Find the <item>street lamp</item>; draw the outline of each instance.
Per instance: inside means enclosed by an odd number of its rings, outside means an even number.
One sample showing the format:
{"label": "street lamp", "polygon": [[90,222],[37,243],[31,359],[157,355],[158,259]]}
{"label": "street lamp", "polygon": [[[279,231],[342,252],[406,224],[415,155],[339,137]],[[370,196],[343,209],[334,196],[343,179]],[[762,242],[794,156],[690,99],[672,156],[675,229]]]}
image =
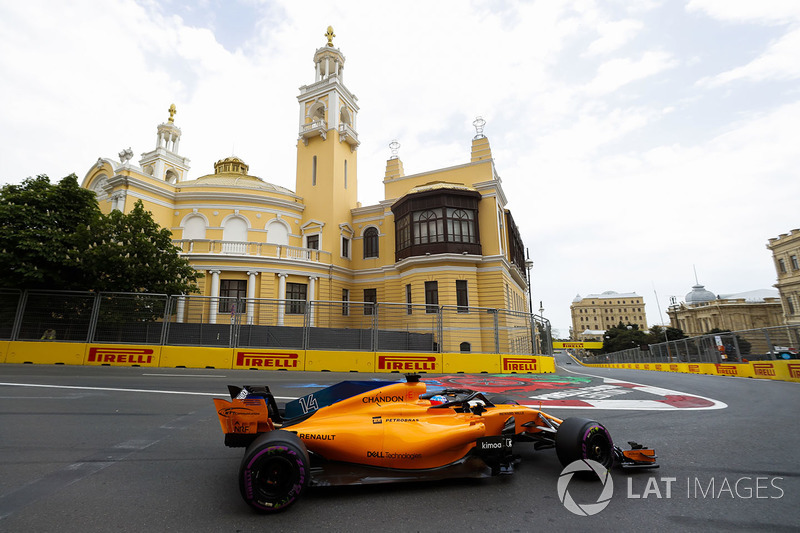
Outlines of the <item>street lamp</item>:
{"label": "street lamp", "polygon": [[527,278],[529,309],[531,333],[532,349],[532,353],[536,354],[536,334],[535,321],[533,315],[531,285],[531,270],[534,263],[529,256],[529,251],[526,247],[526,259],[524,264],[527,272]]}

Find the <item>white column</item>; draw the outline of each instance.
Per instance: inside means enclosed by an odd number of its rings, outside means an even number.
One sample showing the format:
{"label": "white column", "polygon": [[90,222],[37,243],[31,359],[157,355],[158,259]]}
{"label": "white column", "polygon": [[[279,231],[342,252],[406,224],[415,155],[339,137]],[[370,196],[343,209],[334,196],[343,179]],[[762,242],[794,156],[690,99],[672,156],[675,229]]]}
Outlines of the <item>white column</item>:
{"label": "white column", "polygon": [[220,270],[213,270],[208,272],[211,274],[211,297],[209,306],[209,323],[214,324],[215,325],[218,311],[219,295],[219,280]]}
{"label": "white column", "polygon": [[183,323],[185,318],[184,319],[185,313],[185,296],[179,296],[177,301],[176,322],[179,323]]}
{"label": "white column", "polygon": [[254,322],[254,310],[255,304],[254,300],[255,296],[255,287],[256,277],[259,272],[253,271],[248,271],[247,273],[249,277],[248,281],[247,292],[247,324],[251,326]]}
{"label": "white column", "polygon": [[339,112],[340,114],[339,98],[335,91],[331,91],[329,94],[329,100],[330,104],[329,109],[329,113],[328,128],[338,129],[339,125],[340,117]]}
{"label": "white column", "polygon": [[118,204],[118,208],[121,212],[125,213],[125,208],[127,193],[126,191],[122,191],[120,194],[120,198]]}
{"label": "white column", "polygon": [[286,295],[286,279],[289,275],[285,273],[278,273],[279,281],[279,286],[278,298],[279,300],[278,307],[277,326],[284,326],[285,301]]}
{"label": "white column", "polygon": [[178,152],[180,137],[178,136],[176,136],[174,140],[173,148],[173,152],[177,154]]}
{"label": "white column", "polygon": [[320,63],[318,60],[315,64],[315,81],[317,81],[317,82],[321,80],[321,76]]}
{"label": "white column", "polygon": [[314,327],[315,323],[315,308],[313,304],[315,297],[315,288],[317,276],[309,276],[308,306],[310,306],[309,317],[309,327]]}

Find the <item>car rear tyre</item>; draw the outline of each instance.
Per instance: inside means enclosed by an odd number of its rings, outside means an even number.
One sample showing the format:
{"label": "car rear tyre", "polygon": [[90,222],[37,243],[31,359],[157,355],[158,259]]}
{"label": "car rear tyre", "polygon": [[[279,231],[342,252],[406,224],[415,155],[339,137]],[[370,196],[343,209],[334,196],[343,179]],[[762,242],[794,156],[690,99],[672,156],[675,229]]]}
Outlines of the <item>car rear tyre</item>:
{"label": "car rear tyre", "polygon": [[310,478],[309,457],[306,447],[295,433],[280,430],[276,430],[259,435],[247,448],[240,467],[239,478],[239,487],[243,498],[251,507],[260,512],[271,513],[283,511],[298,500],[308,486]]}
{"label": "car rear tyre", "polygon": [[613,464],[614,456],[613,442],[609,433],[603,425],[595,421],[582,418],[567,418],[559,427],[556,434],[556,450],[560,463],[565,466],[577,460],[586,459],[596,461],[609,470]]}

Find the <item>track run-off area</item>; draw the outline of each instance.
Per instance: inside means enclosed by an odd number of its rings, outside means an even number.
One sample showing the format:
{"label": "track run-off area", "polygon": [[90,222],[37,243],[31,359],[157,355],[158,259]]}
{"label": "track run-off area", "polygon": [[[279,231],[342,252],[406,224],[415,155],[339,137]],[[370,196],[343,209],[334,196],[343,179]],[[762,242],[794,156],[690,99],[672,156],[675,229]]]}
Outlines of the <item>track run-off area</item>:
{"label": "track run-off area", "polygon": [[[353,531],[531,531],[535,530],[630,531],[648,529],[691,531],[796,531],[800,523],[800,456],[796,452],[800,431],[797,414],[800,384],[770,380],[584,367],[557,353],[555,374],[422,374],[428,387],[468,388],[509,396],[561,418],[576,416],[600,420],[620,447],[632,440],[656,448],[661,466],[658,470],[612,471],[613,495],[605,508],[593,516],[576,516],[562,504],[557,486],[562,469],[553,450],[535,451],[529,443],[514,446],[521,458],[514,475],[480,480],[463,480],[354,487],[313,488],[287,512],[268,516],[254,514],[238,495],[237,476],[243,449],[225,448],[211,397],[227,397],[227,385],[269,385],[279,401],[288,401],[342,380],[403,380],[402,374],[374,374],[54,365],[0,364],[0,531]],[[569,494],[578,503],[595,503],[602,489],[598,482],[576,478],[569,483]]]}

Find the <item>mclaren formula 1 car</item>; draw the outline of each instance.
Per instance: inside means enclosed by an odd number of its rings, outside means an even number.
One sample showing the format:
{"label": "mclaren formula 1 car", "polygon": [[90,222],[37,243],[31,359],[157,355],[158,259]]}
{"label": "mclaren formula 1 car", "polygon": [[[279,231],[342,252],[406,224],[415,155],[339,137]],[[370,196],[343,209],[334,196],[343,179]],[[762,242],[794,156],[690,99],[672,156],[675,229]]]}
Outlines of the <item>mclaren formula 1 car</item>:
{"label": "mclaren formula 1 car", "polygon": [[344,381],[290,402],[281,409],[267,386],[229,387],[231,401],[214,399],[226,446],[247,447],[239,471],[239,486],[242,497],[253,508],[262,512],[282,511],[298,500],[309,486],[350,485],[453,478],[484,477],[513,473],[516,459],[512,449],[515,442],[532,442],[535,449],[554,448],[559,459],[564,466],[581,459],[596,461],[608,469],[616,462],[627,468],[657,468],[655,452],[631,442],[632,449],[624,451],[613,444],[610,434],[603,425],[589,419],[573,418],[562,420],[504,397],[487,397],[481,392],[463,389],[449,389],[428,393],[417,375],[408,375],[405,382],[367,381]]}

